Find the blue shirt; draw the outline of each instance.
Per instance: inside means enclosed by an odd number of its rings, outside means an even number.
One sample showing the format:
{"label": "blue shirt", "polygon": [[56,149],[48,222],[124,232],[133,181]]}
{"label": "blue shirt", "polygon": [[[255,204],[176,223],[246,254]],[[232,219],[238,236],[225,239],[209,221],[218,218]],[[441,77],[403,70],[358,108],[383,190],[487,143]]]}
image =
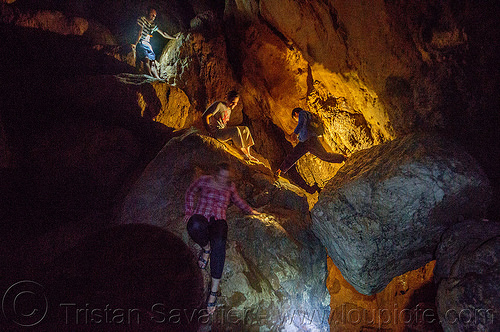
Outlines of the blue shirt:
{"label": "blue shirt", "polygon": [[318,136],[318,134],[309,129],[308,123],[312,120],[312,114],[304,110],[303,110],[299,112],[299,120],[297,125],[294,131],[294,133],[298,135],[299,142],[303,142],[310,138],[314,136]]}

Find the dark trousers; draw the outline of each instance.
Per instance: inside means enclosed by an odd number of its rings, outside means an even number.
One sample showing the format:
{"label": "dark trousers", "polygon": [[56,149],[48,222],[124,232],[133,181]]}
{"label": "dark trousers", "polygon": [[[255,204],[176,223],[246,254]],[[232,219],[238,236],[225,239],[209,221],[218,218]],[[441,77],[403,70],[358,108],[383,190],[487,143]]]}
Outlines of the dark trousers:
{"label": "dark trousers", "polygon": [[321,160],[334,163],[340,163],[346,160],[345,159],[344,155],[327,151],[321,142],[318,137],[314,136],[304,141],[297,144],[292,151],[283,161],[279,168],[283,172],[281,173],[286,173],[303,155],[309,152],[321,159]]}
{"label": "dark trousers", "polygon": [[193,240],[195,242],[202,247],[205,247],[209,242],[211,247],[210,266],[211,274],[212,278],[219,279],[221,278],[224,266],[226,253],[226,244],[228,227],[226,221],[222,219],[216,220],[212,217],[209,222],[204,216],[195,213],[189,220],[187,224],[187,229],[188,233]]}

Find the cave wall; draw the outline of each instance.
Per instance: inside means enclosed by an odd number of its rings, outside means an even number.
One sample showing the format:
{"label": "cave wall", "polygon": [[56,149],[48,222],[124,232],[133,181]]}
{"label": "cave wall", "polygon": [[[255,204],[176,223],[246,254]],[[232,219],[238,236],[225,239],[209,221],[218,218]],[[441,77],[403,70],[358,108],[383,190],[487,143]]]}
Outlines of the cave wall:
{"label": "cave wall", "polygon": [[[479,159],[494,182],[499,183],[495,168],[498,161],[496,128],[499,124],[498,109],[498,52],[496,15],[499,9],[497,4],[480,4],[470,1],[374,1],[370,2],[330,1],[314,2],[269,0],[263,1],[236,1],[191,1],[186,2],[155,1],[154,5],[159,9],[158,24],[169,33],[187,32],[195,22],[206,22],[203,15],[210,11],[216,24],[207,26],[211,34],[220,32],[216,57],[221,55],[224,61],[214,67],[210,61],[200,62],[198,73],[206,71],[218,77],[203,93],[189,83],[187,93],[192,103],[202,109],[212,100],[220,98],[226,88],[237,85],[241,87],[245,106],[244,114],[266,134],[256,135],[265,137],[276,131],[268,127],[275,126],[289,134],[294,127],[288,114],[291,107],[302,106],[318,113],[328,125],[327,141],[335,151],[349,153],[378,144],[417,130],[440,130],[458,140]],[[114,34],[119,44],[130,42],[134,34],[135,17],[143,11],[148,3],[140,0],[95,2],[91,0],[75,2],[18,0],[13,4],[23,10],[59,10],[69,16],[65,22],[94,22],[103,26]],[[315,159],[298,164],[300,172],[309,182],[326,181],[334,170]],[[257,143],[257,147],[270,159],[280,160],[284,155]],[[316,168],[326,168],[324,175],[315,180],[306,175]],[[268,138],[278,146],[288,146],[282,136]],[[169,50],[166,57],[172,59],[171,54],[186,55],[180,51]],[[167,42],[163,40],[156,47],[160,50]],[[166,77],[177,76],[167,72]],[[198,21],[192,19],[198,14]]]}
{"label": "cave wall", "polygon": [[[297,98],[303,101],[295,105],[305,105],[321,114],[331,131],[328,136],[330,145],[342,151],[352,152],[417,130],[437,130],[451,136],[465,146],[483,165],[498,187],[498,175],[494,166],[498,160],[498,133],[493,128],[499,125],[498,106],[498,86],[497,82],[498,72],[497,38],[499,25],[495,23],[498,4],[479,4],[467,1],[420,2],[378,1],[365,2],[339,1],[308,2],[296,1],[235,1],[232,6],[227,6],[226,17],[268,26],[281,40],[282,46],[299,53],[307,62],[310,83],[304,93],[292,96],[287,89],[280,93],[282,97]],[[259,43],[270,43],[261,34]],[[276,123],[281,128],[290,133],[289,127]],[[243,57],[249,62],[245,48],[239,48],[245,52]],[[481,149],[476,148],[479,141],[484,143]]]}
{"label": "cave wall", "polygon": [[[227,1],[223,18],[214,10],[212,19],[197,21],[202,30],[206,23],[204,36],[210,44],[211,35],[222,29],[225,42],[218,41],[218,46],[225,47],[223,67],[233,70],[220,84],[209,86],[204,95],[189,94],[193,100],[200,100],[200,107],[211,99],[205,95],[221,96],[221,86],[238,84],[242,91],[243,112],[255,126],[256,136],[267,137],[272,144],[256,144],[256,148],[276,166],[284,153],[268,147],[272,145],[290,150],[290,146],[283,138],[293,130],[294,125],[288,113],[295,106],[304,107],[320,115],[327,126],[327,141],[334,151],[348,154],[418,130],[432,130],[439,131],[457,140],[482,163],[495,184],[499,182],[495,166],[498,156],[497,134],[494,128],[499,125],[498,108],[498,85],[493,77],[498,77],[496,43],[487,39],[496,40],[497,24],[493,24],[499,6],[484,7],[468,2],[421,2],[375,1],[371,3],[342,1],[309,2],[291,1]],[[314,158],[305,158],[298,163],[298,170],[309,184],[316,183],[324,185],[337,169]],[[273,125],[282,130],[285,135],[274,135]],[[171,60],[173,50],[167,50]],[[203,63],[198,71],[203,74]]]}
{"label": "cave wall", "polygon": [[[410,271],[393,279],[382,292],[372,295],[364,295],[356,291],[343,277],[341,273],[329,258],[328,267],[329,273],[327,281],[328,288],[331,296],[330,301],[331,310],[330,319],[331,332],[351,332],[376,330],[401,331],[441,331],[436,305],[433,300],[437,289],[433,282],[433,272],[435,260],[416,270]],[[422,312],[426,312],[425,317]]]}
{"label": "cave wall", "polygon": [[[238,88],[242,94],[242,104],[231,121],[249,126],[256,141],[255,150],[268,159],[274,170],[292,146],[285,137],[295,128],[289,114],[292,108],[300,106],[319,114],[327,126],[326,140],[335,151],[349,154],[416,131],[436,130],[457,141],[481,163],[498,194],[499,183],[498,166],[499,117],[498,78],[498,4],[465,0],[421,1],[298,1],[272,0],[180,1],[154,1],[159,10],[158,24],[169,33],[182,32],[179,40],[155,44],[158,56],[167,44],[160,60],[165,79],[182,91],[183,107],[191,109],[188,117],[171,123],[180,128],[191,125],[207,105],[214,100],[223,98],[229,88]],[[31,190],[25,172],[13,178],[11,170],[20,166],[58,164],[57,151],[51,144],[60,138],[71,153],[71,141],[92,142],[105,136],[110,140],[96,145],[102,156],[95,159],[108,167],[105,171],[88,158],[77,166],[100,176],[116,175],[108,192],[93,188],[82,193],[96,201],[115,200],[120,185],[127,182],[131,173],[138,172],[155,151],[145,156],[144,149],[156,150],[164,140],[143,136],[152,127],[138,116],[131,129],[118,128],[96,113],[74,126],[82,117],[73,118],[72,110],[47,100],[54,86],[63,87],[74,76],[94,76],[133,72],[124,56],[109,56],[90,46],[97,44],[127,44],[133,38],[135,18],[147,6],[147,1],[136,0],[118,1],[5,0],[1,3],[2,23],[1,39],[13,48],[3,48],[2,54],[9,54],[1,66],[7,73],[0,84],[0,89],[10,98],[2,98],[0,120],[0,146],[2,174],[7,180],[0,185],[5,202],[23,203],[11,209],[23,217],[38,218],[22,211],[26,202],[18,198]],[[322,188],[340,167],[325,163],[312,156],[306,156],[297,163],[297,171],[309,185],[316,183]],[[76,166],[76,172],[57,177],[59,169],[54,167],[46,178],[50,182],[51,176],[60,179],[59,189],[69,183],[78,188],[74,175],[82,175]],[[44,204],[49,205],[62,193],[47,187]],[[165,94],[172,89],[164,83],[154,83],[154,94]],[[95,206],[83,199],[75,204],[87,212]],[[114,163],[105,163],[109,150],[119,156]],[[393,299],[388,292],[375,303],[390,303]],[[35,230],[43,232],[47,226],[55,227],[51,218]],[[120,110],[124,101],[114,100],[115,109]],[[332,300],[332,306],[342,304],[342,298]],[[32,226],[23,219],[23,231]],[[18,183],[23,183],[23,192],[16,190]],[[51,124],[71,120],[58,127]],[[332,271],[333,279],[343,280]],[[168,111],[159,117],[169,118]],[[27,201],[37,196],[31,193]]]}

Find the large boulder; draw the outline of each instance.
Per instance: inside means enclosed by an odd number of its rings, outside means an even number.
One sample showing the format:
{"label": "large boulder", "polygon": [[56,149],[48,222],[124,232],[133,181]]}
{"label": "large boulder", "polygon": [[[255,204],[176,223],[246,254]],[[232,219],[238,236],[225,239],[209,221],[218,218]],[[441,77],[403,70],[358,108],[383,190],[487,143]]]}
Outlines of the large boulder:
{"label": "large boulder", "polygon": [[415,134],[353,154],[320,195],[318,202],[312,210],[314,232],[328,249],[329,255],[347,280],[362,294],[372,294],[382,290],[394,277],[422,266],[433,259],[433,255],[443,232],[462,217],[481,215],[488,205],[490,194],[489,181],[475,161],[458,146],[437,135],[427,134]]}
{"label": "large boulder", "polygon": [[[224,160],[230,162],[239,194],[255,207],[260,206],[262,214],[255,216],[243,216],[240,210],[232,206],[228,211],[228,222],[229,228],[226,263],[222,283],[222,296],[219,302],[223,304],[214,317],[212,325],[221,328],[232,328],[236,329],[266,327],[272,330],[288,327],[294,329],[297,323],[309,322],[311,330],[324,331],[328,324],[328,298],[326,288],[326,251],[310,230],[309,206],[304,192],[296,187],[283,182],[280,186],[273,185],[271,172],[262,165],[249,165],[238,156],[232,156],[237,151],[210,138],[187,132],[184,136],[172,139],[148,166],[125,199],[120,216],[120,223],[145,223],[159,226],[176,234],[195,250],[199,250],[189,238],[183,222],[184,194],[190,183],[202,173],[210,172],[217,163]],[[228,312],[232,313],[232,320],[223,319]]]}
{"label": "large boulder", "polygon": [[445,332],[452,331],[500,331],[500,287],[500,223],[486,220],[469,220],[464,222],[454,225],[444,233],[436,253],[437,257],[435,271],[436,281],[440,281],[436,299],[440,320]]}
{"label": "large boulder", "polygon": [[[17,289],[22,288],[34,291],[28,297],[31,301],[27,307],[24,299],[22,307],[35,308],[33,315],[19,315],[16,308],[11,306],[4,311],[5,317],[0,323],[1,331],[21,331],[20,326],[35,326],[38,331],[60,331],[69,329],[73,331],[90,331],[101,330],[117,332],[122,331],[141,331],[148,332],[161,331],[196,332],[202,320],[189,319],[191,313],[202,310],[203,279],[195,257],[187,245],[173,234],[157,227],[143,225],[125,225],[103,229],[73,243],[71,247],[44,264],[37,263],[30,265],[33,275],[30,279],[18,282],[19,278],[8,275],[8,282],[14,285],[5,297],[6,301],[11,301]],[[38,301],[42,294],[47,301],[46,311],[43,317],[43,302]],[[2,279],[2,286],[9,283]]]}

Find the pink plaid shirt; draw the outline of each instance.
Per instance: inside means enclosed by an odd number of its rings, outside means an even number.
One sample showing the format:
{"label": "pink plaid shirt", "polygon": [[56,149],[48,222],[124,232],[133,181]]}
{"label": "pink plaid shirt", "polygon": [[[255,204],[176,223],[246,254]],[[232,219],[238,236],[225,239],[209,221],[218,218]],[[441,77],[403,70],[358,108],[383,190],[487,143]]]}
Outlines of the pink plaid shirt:
{"label": "pink plaid shirt", "polygon": [[[205,216],[209,221],[211,216],[217,219],[226,219],[226,211],[230,203],[232,202],[241,209],[248,213],[251,213],[252,209],[237,193],[234,183],[224,189],[220,189],[213,186],[212,184],[214,180],[212,176],[202,176],[190,185],[186,193],[185,200],[185,213],[188,217],[194,214],[199,214]],[[200,193],[197,205],[195,209],[195,196],[198,191]]]}

